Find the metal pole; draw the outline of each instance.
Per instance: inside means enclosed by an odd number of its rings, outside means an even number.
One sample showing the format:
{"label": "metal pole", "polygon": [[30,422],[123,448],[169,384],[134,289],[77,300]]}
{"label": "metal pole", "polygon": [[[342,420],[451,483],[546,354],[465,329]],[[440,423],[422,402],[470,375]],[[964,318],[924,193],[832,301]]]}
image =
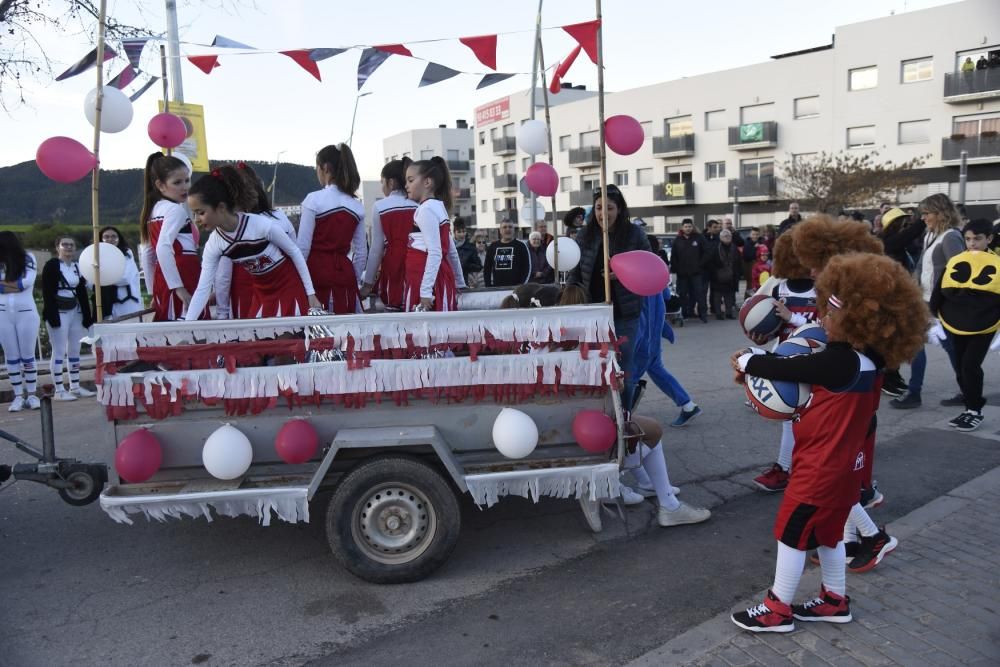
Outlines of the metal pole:
{"label": "metal pole", "polygon": [[[553,148],[548,90],[545,71],[543,47],[539,36],[537,44],[541,74],[545,118],[548,149],[548,165],[553,166]],[[558,250],[558,241],[559,235],[556,200],[556,196],[553,194],[551,203],[552,209],[554,260],[554,271],[555,281],[559,283]]]}
{"label": "metal pole", "polygon": [[371,92],[366,92],[357,95],[354,107],[352,118],[351,128],[347,144],[350,148],[352,142],[356,118],[357,111],[360,99],[360,98],[371,94]]}
{"label": "metal pole", "polygon": [[97,84],[97,92],[95,104],[95,115],[93,149],[96,163],[92,173],[92,223],[93,245],[94,250],[93,257],[96,321],[102,322],[102,303],[100,265],[100,240],[99,231],[100,227],[99,204],[99,179],[100,169],[99,164],[101,125],[103,100],[103,76],[105,41],[106,0],[100,0],[99,15],[96,76]]}
{"label": "metal pole", "polygon": [[733,209],[734,227],[738,229],[742,226],[740,225],[739,198],[739,189],[738,185],[733,188],[734,203],[733,201]]}
{"label": "metal pole", "polygon": [[966,197],[967,175],[967,163],[968,153],[966,150],[962,150],[960,154],[959,192],[958,197],[958,203],[965,206]]}
{"label": "metal pole", "polygon": [[[529,118],[533,120],[536,118],[536,89],[538,74],[540,66],[541,36],[541,24],[543,0],[539,0],[538,10],[536,16],[536,24],[532,70],[532,80],[530,94],[530,107]],[[536,205],[536,197],[533,191],[529,190],[529,197],[530,225],[529,234],[533,229],[535,221]],[[530,160],[530,164],[535,164],[535,156],[531,155]],[[551,154],[551,144],[549,149]]]}
{"label": "metal pole", "polygon": [[[604,78],[603,61],[603,26],[599,24],[597,33],[598,67],[598,94],[599,133],[600,173],[600,186],[602,210],[607,212],[607,175],[605,133]],[[602,227],[604,271],[605,303],[611,305],[610,266],[609,237],[608,228],[611,222],[605,215],[605,223]],[[596,19],[602,22],[601,0],[596,0]],[[596,211],[592,213],[596,216]]]}
{"label": "metal pole", "polygon": [[173,101],[183,103],[184,99],[182,85],[179,45],[179,36],[176,0],[166,0],[167,36],[167,45],[170,61],[170,76],[173,83]]}

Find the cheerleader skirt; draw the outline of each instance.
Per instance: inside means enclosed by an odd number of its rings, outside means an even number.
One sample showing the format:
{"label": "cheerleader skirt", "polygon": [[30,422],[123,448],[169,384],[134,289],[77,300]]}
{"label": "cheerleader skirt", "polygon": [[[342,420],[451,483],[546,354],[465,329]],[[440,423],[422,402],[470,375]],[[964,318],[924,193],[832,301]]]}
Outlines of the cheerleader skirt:
{"label": "cheerleader skirt", "polygon": [[316,292],[317,298],[326,310],[335,314],[349,314],[361,312],[358,284],[353,265],[345,254],[333,253],[319,253],[314,250],[310,253],[307,264]]}
{"label": "cheerleader skirt", "polygon": [[255,294],[253,277],[246,269],[234,262],[230,290],[230,307],[232,319],[245,319],[253,317],[251,308],[253,304]]}
{"label": "cheerleader skirt", "polygon": [[268,272],[259,276],[252,276],[253,300],[244,318],[258,318],[298,316],[307,314],[309,308],[308,299],[301,279],[292,261],[287,259]]}
{"label": "cheerleader skirt", "polygon": [[[406,254],[405,265],[405,310],[409,312],[414,310],[416,306],[420,304],[420,287],[423,277],[426,264],[427,253],[409,247]],[[439,312],[449,312],[457,310],[457,291],[455,275],[447,258],[442,258],[433,288],[434,300],[432,310]]]}
{"label": "cheerleader skirt", "polygon": [[[154,321],[174,321],[183,318],[184,303],[174,291],[168,287],[159,265],[157,265],[154,273],[153,294]],[[191,295],[196,290],[200,274],[201,266],[199,256],[192,254],[175,254],[175,261],[184,287]],[[207,308],[200,314],[198,319],[209,319],[209,313]]]}
{"label": "cheerleader skirt", "polygon": [[405,268],[407,249],[405,245],[393,244],[388,246],[382,258],[377,288],[378,296],[388,310],[404,310],[404,296],[406,275]]}

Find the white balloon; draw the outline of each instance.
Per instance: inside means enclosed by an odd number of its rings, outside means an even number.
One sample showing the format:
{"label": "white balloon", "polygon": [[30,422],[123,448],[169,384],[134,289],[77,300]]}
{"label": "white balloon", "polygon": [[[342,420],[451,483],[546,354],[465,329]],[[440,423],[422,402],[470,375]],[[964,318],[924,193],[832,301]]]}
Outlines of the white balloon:
{"label": "white balloon", "polygon": [[536,447],[539,435],[537,426],[530,416],[521,411],[510,408],[504,408],[495,420],[492,433],[495,446],[499,452],[507,458],[518,459],[528,456]]}
{"label": "white balloon", "polygon": [[175,149],[172,153],[172,156],[176,158],[185,164],[189,173],[189,178],[193,173],[193,166],[188,156],[182,153]]}
{"label": "white balloon", "polygon": [[[128,97],[117,88],[110,86],[103,86],[103,92],[101,123],[101,132],[116,133],[125,130],[131,123],[133,116],[133,109],[132,104]],[[84,102],[84,113],[91,126],[95,125],[96,117],[96,107],[97,89],[93,88],[86,96]]]}
{"label": "white balloon", "polygon": [[517,146],[523,151],[529,154],[533,155],[541,153],[546,153],[548,149],[548,136],[547,127],[544,121],[540,120],[527,120],[520,127],[517,134]]}
{"label": "white balloon", "polygon": [[250,441],[242,432],[227,423],[211,434],[204,444],[202,455],[204,467],[215,478],[225,480],[235,479],[242,476],[252,464],[253,452]]}
{"label": "white balloon", "polygon": [[[559,256],[558,258],[558,271],[569,271],[576,267],[580,260],[581,252],[579,247],[575,240],[567,237],[558,237],[558,245]],[[555,267],[555,252],[557,244],[555,240],[546,247],[546,258],[551,267]]]}
{"label": "white balloon", "polygon": [[[114,285],[123,277],[126,266],[126,258],[116,245],[100,242],[100,282],[102,286]],[[81,253],[78,261],[81,275],[92,285],[96,284],[95,273],[93,263],[94,245],[86,247]]]}

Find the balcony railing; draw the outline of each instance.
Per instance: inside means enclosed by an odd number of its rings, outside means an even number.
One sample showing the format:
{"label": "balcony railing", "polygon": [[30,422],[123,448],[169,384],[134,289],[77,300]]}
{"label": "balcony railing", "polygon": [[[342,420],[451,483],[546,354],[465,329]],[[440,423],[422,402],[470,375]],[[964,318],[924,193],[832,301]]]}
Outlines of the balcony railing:
{"label": "balcony railing", "polygon": [[569,152],[569,165],[576,167],[595,166],[600,164],[600,147],[584,147],[586,148],[572,149]]}
{"label": "balcony railing", "polygon": [[945,74],[944,83],[944,102],[955,103],[1000,98],[1000,68],[987,68],[966,73],[958,72]]}
{"label": "balcony railing", "polygon": [[464,200],[468,200],[471,196],[471,188],[460,188],[458,191],[457,199]]}
{"label": "balcony railing", "polygon": [[516,137],[510,136],[504,136],[494,139],[493,140],[493,151],[495,155],[504,155],[516,153]]}
{"label": "balcony railing", "polygon": [[516,190],[518,187],[518,182],[516,174],[500,174],[495,176],[494,177],[494,189],[503,191],[510,190]]}
{"label": "balcony railing", "polygon": [[449,170],[455,172],[468,172],[470,167],[470,162],[467,160],[454,160],[448,159],[447,163]]}
{"label": "balcony railing", "polygon": [[741,125],[728,127],[728,143],[730,148],[736,150],[751,150],[778,146],[778,123],[773,121],[754,123],[745,123]]}
{"label": "balcony railing", "polygon": [[675,137],[666,136],[653,138],[653,155],[660,158],[681,157],[694,155],[695,149],[695,134],[689,134]]}
{"label": "balcony railing", "polygon": [[777,198],[777,184],[776,179],[772,176],[765,176],[755,179],[751,178],[729,179],[728,184],[728,188],[729,198],[734,198],[737,187],[740,200],[753,199],[764,200]]}
{"label": "balcony railing", "polygon": [[655,185],[653,195],[654,201],[662,202],[666,205],[688,204],[694,202],[694,184],[689,182],[681,183],[666,183]]}
{"label": "balcony railing", "polygon": [[593,195],[593,189],[583,189],[585,190],[573,191],[569,193],[570,206],[574,207],[579,206],[585,207],[594,204]]}
{"label": "balcony railing", "polygon": [[976,160],[980,162],[987,162],[1000,161],[1000,137],[995,132],[960,138],[956,135],[942,139],[941,162],[960,162],[962,150],[966,152],[968,160]]}

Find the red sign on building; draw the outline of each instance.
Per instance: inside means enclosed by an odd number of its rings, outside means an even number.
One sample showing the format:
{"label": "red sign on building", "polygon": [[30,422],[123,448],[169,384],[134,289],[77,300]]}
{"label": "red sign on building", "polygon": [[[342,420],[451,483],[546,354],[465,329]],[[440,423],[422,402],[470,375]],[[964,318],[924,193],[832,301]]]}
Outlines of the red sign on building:
{"label": "red sign on building", "polygon": [[510,104],[509,97],[507,97],[476,108],[475,113],[477,127],[481,127],[510,118]]}

